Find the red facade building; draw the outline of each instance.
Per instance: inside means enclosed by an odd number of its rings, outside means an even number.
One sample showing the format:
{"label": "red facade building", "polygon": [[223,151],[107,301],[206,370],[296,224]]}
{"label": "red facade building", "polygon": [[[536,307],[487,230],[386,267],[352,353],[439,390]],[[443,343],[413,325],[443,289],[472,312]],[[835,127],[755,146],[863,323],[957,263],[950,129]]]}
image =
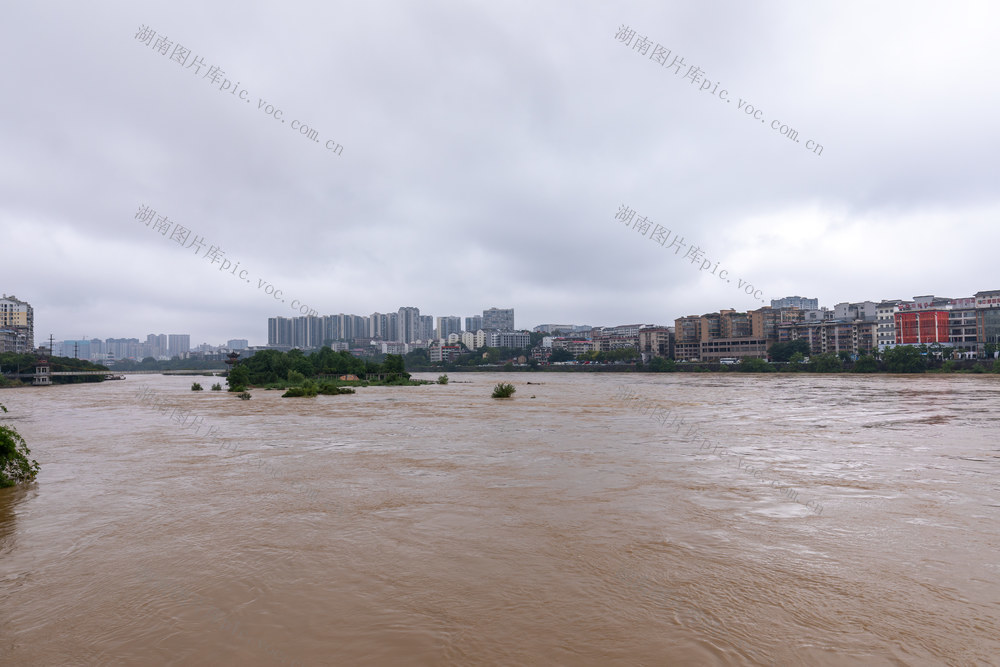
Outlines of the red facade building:
{"label": "red facade building", "polygon": [[895,332],[897,345],[913,345],[937,343],[949,343],[949,310],[926,310],[922,311],[895,312]]}

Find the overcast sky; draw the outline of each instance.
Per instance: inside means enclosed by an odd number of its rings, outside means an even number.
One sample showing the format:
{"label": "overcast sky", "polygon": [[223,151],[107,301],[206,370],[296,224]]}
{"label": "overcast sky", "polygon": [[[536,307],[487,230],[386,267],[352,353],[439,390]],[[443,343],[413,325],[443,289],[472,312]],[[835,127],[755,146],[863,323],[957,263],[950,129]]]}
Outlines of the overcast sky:
{"label": "overcast sky", "polygon": [[[458,2],[417,1],[257,3],[20,2],[6,3],[0,29],[0,289],[34,305],[36,346],[49,338],[144,337],[148,333],[191,333],[193,345],[243,338],[264,345],[268,316],[294,316],[293,299],[323,314],[385,312],[412,305],[429,315],[474,315],[491,306],[514,308],[518,328],[549,322],[601,325],[661,322],[729,307],[745,310],[786,295],[818,296],[821,305],[929,294],[956,297],[1000,287],[998,205],[1000,10],[987,2],[946,5],[927,2]],[[686,240],[679,255],[614,218],[623,204]],[[168,219],[165,237],[134,217],[142,204]],[[615,38],[624,24],[653,43],[646,53]],[[178,224],[203,240],[202,252],[169,239]],[[170,58],[178,44],[203,61],[200,72]],[[658,43],[679,60],[671,69],[651,58]],[[212,245],[222,247],[228,268],[205,257]],[[798,131],[798,143],[770,127],[774,120]],[[315,129],[317,142],[291,128],[293,120]],[[148,45],[135,37],[143,25],[157,33]],[[205,76],[212,65],[225,71],[215,85]],[[167,56],[153,48],[160,36],[171,42]],[[692,243],[701,250],[701,262],[684,257]]]}

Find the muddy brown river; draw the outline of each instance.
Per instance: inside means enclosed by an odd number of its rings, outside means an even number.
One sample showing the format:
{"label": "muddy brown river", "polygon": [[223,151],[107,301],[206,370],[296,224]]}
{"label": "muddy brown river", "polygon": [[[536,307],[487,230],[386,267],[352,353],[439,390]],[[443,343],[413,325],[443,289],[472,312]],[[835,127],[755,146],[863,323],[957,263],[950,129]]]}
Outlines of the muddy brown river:
{"label": "muddy brown river", "polygon": [[[192,378],[136,375],[104,384],[1,390],[7,424],[16,426],[43,467],[36,484],[0,491],[0,665],[1000,665],[1000,376],[903,376],[687,374],[452,374],[449,385],[358,389],[358,394],[282,400],[280,392],[255,390],[249,402],[223,392],[189,391]],[[512,380],[518,391],[511,400],[490,399],[492,385]]]}

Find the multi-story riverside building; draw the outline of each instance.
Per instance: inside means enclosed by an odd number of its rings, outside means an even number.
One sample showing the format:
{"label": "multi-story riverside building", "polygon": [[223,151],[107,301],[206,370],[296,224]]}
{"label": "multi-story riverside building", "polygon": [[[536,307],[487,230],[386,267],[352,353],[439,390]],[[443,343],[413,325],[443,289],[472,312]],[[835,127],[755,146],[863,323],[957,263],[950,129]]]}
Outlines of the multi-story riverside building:
{"label": "multi-story riverside building", "polygon": [[770,304],[771,308],[776,309],[794,308],[800,310],[819,310],[818,298],[808,298],[797,296],[791,296],[780,299],[773,299]]}
{"label": "multi-story riverside building", "polygon": [[[715,361],[721,358],[734,357],[752,357],[765,358],[769,341],[765,338],[755,334],[753,314],[728,309],[715,313],[710,313],[700,316],[689,316],[675,320],[675,335],[674,350],[675,358],[686,360]],[[759,314],[757,327],[763,330],[765,326],[765,314]]]}
{"label": "multi-story riverside building", "polygon": [[853,321],[833,320],[823,320],[821,321],[806,321],[798,323],[781,325],[779,331],[781,341],[805,340],[810,344],[811,354],[820,354],[827,353],[838,354],[845,351],[853,355],[858,355],[875,349],[877,325],[875,320],[857,320]]}
{"label": "multi-story riverside building", "polygon": [[534,332],[551,334],[560,331],[566,333],[572,332],[576,330],[576,326],[569,324],[543,324],[536,326],[533,330]]}
{"label": "multi-story riverside building", "polygon": [[552,339],[552,350],[565,350],[575,356],[589,352],[593,350],[592,342],[587,339],[578,339],[557,337]]}
{"label": "multi-story riverside building", "polygon": [[654,357],[663,357],[672,358],[674,354],[674,327],[651,326],[640,329],[638,335],[638,347],[644,363]]}
{"label": "multi-story riverside building", "polygon": [[803,312],[795,307],[786,307],[776,308],[766,306],[749,312],[751,327],[751,334],[752,338],[765,339],[770,344],[780,341],[779,330],[780,325],[802,321]]}
{"label": "multi-story riverside building", "polygon": [[14,296],[4,294],[0,301],[0,352],[12,352],[21,354],[30,353],[34,348],[34,330],[33,307],[27,302],[19,300]]}
{"label": "multi-story riverside building", "polygon": [[977,355],[978,349],[978,343],[976,319],[975,297],[965,297],[951,300],[949,318],[949,341],[952,347],[960,354],[973,357]]}
{"label": "multi-story riverside building", "polygon": [[905,302],[901,300],[886,300],[878,303],[876,307],[876,319],[877,325],[876,342],[878,351],[882,351],[895,345],[895,317],[896,307]]}
{"label": "multi-story riverside building", "polygon": [[702,338],[701,331],[702,317],[693,315],[675,319],[674,359],[683,360],[696,360],[700,358],[700,345]]}
{"label": "multi-story riverside building", "polygon": [[980,353],[984,353],[985,344],[1000,345],[1000,290],[980,291],[974,294],[976,315],[977,343]]}
{"label": "multi-story riverside building", "polygon": [[487,334],[488,342],[488,347],[517,348],[526,348],[530,346],[530,334],[526,332],[500,331],[492,331]]}
{"label": "multi-story riverside building", "polygon": [[720,338],[722,337],[701,342],[700,349],[700,360],[706,362],[714,362],[724,358],[737,358],[750,357],[767,358],[768,341],[758,338],[746,337],[734,338],[730,337]]}
{"label": "multi-story riverside building", "polygon": [[870,301],[853,303],[844,302],[835,305],[833,317],[835,319],[849,321],[861,320],[866,321],[877,321],[877,303]]}
{"label": "multi-story riverside building", "polygon": [[431,363],[446,361],[450,361],[456,357],[461,353],[461,348],[457,345],[444,345],[432,344],[428,349],[428,355]]}

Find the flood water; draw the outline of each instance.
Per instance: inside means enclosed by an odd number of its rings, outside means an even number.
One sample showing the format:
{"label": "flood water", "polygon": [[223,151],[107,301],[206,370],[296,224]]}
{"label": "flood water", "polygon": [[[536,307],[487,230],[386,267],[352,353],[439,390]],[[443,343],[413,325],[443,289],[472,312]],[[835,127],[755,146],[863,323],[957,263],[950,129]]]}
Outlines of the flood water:
{"label": "flood water", "polygon": [[[1000,377],[689,374],[452,374],[450,384],[403,388],[358,388],[358,394],[282,400],[278,391],[254,390],[250,402],[222,392],[188,390],[193,378],[131,375],[123,382],[0,391],[0,400],[42,467],[37,483],[0,493],[0,664],[13,665],[1000,665]],[[490,399],[492,385],[504,379],[518,386],[513,400]],[[683,427],[657,416],[656,407],[684,418]]]}

